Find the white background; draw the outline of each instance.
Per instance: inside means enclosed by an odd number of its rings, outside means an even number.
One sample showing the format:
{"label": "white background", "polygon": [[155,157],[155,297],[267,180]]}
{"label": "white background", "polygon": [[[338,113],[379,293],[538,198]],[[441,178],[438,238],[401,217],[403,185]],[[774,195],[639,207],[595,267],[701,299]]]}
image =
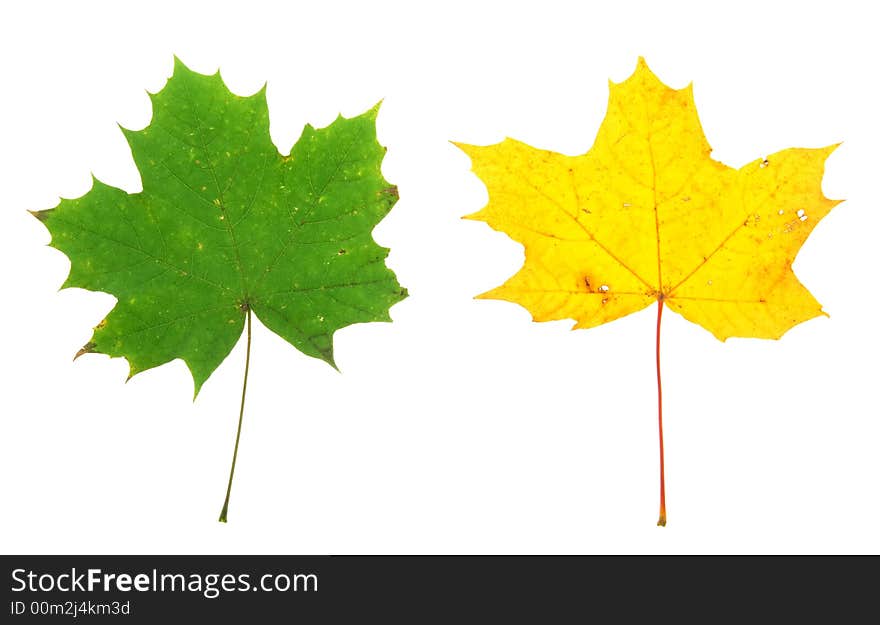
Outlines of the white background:
{"label": "white background", "polygon": [[[878,124],[876,20],[857,3],[534,3],[276,3],[150,3],[5,3],[0,11],[0,246],[3,298],[0,552],[85,553],[880,552],[880,411],[878,407]],[[377,130],[388,150],[383,173],[399,187],[401,200],[374,233],[411,297],[392,309],[393,324],[353,325],[335,336],[339,374],[257,325],[241,448],[228,525],[218,524],[234,437],[244,354],[241,341],[192,403],[192,378],[179,360],[125,382],[127,363],[98,355],[70,360],[113,304],[113,297],[73,289],[57,292],[70,266],[26,209],[44,209],[88,191],[91,173],[132,193],[141,189],[138,174],[117,124],[141,129],[152,116],[145,90],[158,91],[171,73],[173,52],[196,71],[220,73],[234,92],[249,95],[267,81],[273,140],[286,153],[307,121],[317,126],[362,112],[384,97]],[[508,135],[545,149],[578,155],[588,149],[605,111],[608,78],[619,82],[631,73],[640,54],[671,87],[695,83],[695,98],[715,157],[735,167],[785,147],[845,143],[829,160],[823,189],[830,198],[847,198],[813,233],[795,263],[795,271],[831,315],[799,325],[779,341],[719,340],[673,313],[664,316],[663,353],[669,526],[657,528],[658,483],[653,308],[588,331],[569,332],[570,322],[535,324],[518,305],[471,299],[518,270],[523,248],[483,224],[458,219],[484,205],[487,195],[464,155],[446,141],[490,144]]]}

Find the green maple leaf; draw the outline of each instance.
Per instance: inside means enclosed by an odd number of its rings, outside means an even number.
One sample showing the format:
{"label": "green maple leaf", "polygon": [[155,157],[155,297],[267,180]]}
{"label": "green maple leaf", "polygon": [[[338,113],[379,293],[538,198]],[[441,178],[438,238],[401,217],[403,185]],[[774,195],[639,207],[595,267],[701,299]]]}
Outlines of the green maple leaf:
{"label": "green maple leaf", "polygon": [[304,353],[334,365],[332,336],[337,329],[359,322],[391,321],[387,309],[407,295],[383,261],[389,251],[374,242],[371,231],[397,201],[397,190],[383,178],[380,168],[385,149],[377,143],[375,124],[378,106],[350,120],[340,117],[322,130],[307,126],[287,157],[279,153],[270,139],[265,87],[249,98],[233,95],[217,75],[195,74],[175,58],[174,73],[160,93],[152,94],[153,120],[142,131],[123,130],[142,178],[143,192],[130,194],[94,179],[92,189],[80,199],[63,199],[56,208],[34,213],[51,232],[51,245],[69,256],[72,271],[62,287],[76,287],[113,294],[118,302],[81,351],[126,357],[133,375],[180,357],[194,377],[195,394],[232,349],[247,324],[249,360],[251,311],[268,327]]}

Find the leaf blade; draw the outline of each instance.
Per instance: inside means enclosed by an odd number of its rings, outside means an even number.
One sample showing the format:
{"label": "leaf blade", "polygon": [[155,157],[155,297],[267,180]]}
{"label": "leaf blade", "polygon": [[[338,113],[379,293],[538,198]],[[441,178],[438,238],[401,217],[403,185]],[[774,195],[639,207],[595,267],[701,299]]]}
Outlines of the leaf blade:
{"label": "leaf blade", "polygon": [[511,139],[487,147],[455,144],[472,158],[472,169],[489,188],[489,204],[467,218],[484,221],[525,245],[525,265],[505,283],[479,297],[511,301],[527,308],[535,321],[572,318],[576,328],[594,327],[642,309],[656,298],[723,340],[733,335],[775,339],[798,323],[825,313],[792,272],[791,264],[811,229],[839,202],[825,197],[820,190],[825,160],[835,147],[785,150],[736,170],[714,160],[696,111],[691,85],[675,90],[661,83],[641,57],[632,76],[620,84],[610,83],[608,111],[589,152],[574,158],[534,148]]}
{"label": "leaf blade", "polygon": [[[80,199],[62,200],[56,208],[35,214],[53,235],[51,245],[71,258],[71,272],[63,286],[109,292],[118,302],[95,331],[85,351],[127,358],[131,376],[179,357],[185,361],[193,376],[196,394],[242,335],[246,311],[253,309],[268,327],[307,354],[332,363],[332,333],[352,323],[390,319],[388,308],[406,295],[384,263],[388,250],[375,244],[370,232],[397,201],[396,189],[381,176],[381,161],[385,151],[376,140],[375,124],[378,106],[351,120],[341,118],[323,130],[306,130],[303,135],[349,136],[351,127],[358,130],[347,149],[362,158],[358,168],[340,171],[340,160],[329,170],[326,160],[337,156],[325,141],[303,158],[282,156],[271,142],[265,88],[248,97],[231,94],[219,76],[198,75],[175,58],[174,73],[160,93],[150,95],[154,110],[152,123],[140,131],[122,129],[142,178],[143,191],[131,195],[95,180],[92,189]],[[321,209],[341,218],[306,224],[304,232],[316,240],[294,242],[289,234],[303,229],[291,205],[292,198],[308,192],[301,187],[306,160],[308,177],[325,178],[324,186],[340,186],[344,192],[328,193]],[[334,294],[282,298],[283,293],[306,293],[299,285]],[[311,322],[319,317],[329,321],[318,334]],[[341,259],[328,269],[329,252]],[[353,290],[343,295],[334,292],[344,284]]]}

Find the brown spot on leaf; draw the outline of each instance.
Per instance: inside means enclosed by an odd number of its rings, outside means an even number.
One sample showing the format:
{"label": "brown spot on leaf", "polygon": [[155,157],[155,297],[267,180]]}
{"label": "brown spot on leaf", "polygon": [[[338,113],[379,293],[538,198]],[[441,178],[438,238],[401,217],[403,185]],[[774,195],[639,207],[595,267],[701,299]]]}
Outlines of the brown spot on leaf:
{"label": "brown spot on leaf", "polygon": [[378,194],[385,194],[393,196],[395,199],[399,199],[399,194],[398,189],[396,185],[394,185],[381,189]]}

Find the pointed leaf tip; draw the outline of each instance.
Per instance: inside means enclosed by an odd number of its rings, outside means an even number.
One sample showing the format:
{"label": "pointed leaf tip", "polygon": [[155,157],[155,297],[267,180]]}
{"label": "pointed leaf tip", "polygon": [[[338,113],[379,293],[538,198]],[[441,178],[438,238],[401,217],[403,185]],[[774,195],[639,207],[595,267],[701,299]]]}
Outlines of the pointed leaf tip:
{"label": "pointed leaf tip", "polygon": [[335,356],[332,349],[329,352],[321,354],[320,358],[334,369],[337,373],[341,373],[341,372],[335,360]]}
{"label": "pointed leaf tip", "polygon": [[637,61],[636,68],[631,77],[632,78],[643,76],[647,80],[653,81],[665,86],[665,85],[653,71],[643,56],[639,56]]}
{"label": "pointed leaf tip", "polygon": [[81,348],[76,352],[73,358],[74,361],[78,359],[81,356],[88,353],[93,353],[95,349],[96,345],[94,342],[88,342]]}
{"label": "pointed leaf tip", "polygon": [[384,98],[382,98],[363,114],[372,119],[377,119],[379,112],[384,101]]}
{"label": "pointed leaf tip", "polygon": [[824,149],[826,153],[826,158],[836,151],[844,142],[840,141],[829,145],[822,149]]}
{"label": "pointed leaf tip", "polygon": [[473,158],[474,152],[484,146],[478,146],[471,144],[449,140],[449,143],[457,148],[470,157]]}
{"label": "pointed leaf tip", "polygon": [[55,209],[47,209],[41,210],[36,211],[28,210],[31,215],[42,223],[46,221],[46,220],[51,214]]}
{"label": "pointed leaf tip", "polygon": [[173,70],[171,78],[180,78],[186,76],[205,76],[216,77],[222,82],[219,68],[212,74],[203,74],[192,69],[185,63],[178,56],[174,55],[174,59]]}

